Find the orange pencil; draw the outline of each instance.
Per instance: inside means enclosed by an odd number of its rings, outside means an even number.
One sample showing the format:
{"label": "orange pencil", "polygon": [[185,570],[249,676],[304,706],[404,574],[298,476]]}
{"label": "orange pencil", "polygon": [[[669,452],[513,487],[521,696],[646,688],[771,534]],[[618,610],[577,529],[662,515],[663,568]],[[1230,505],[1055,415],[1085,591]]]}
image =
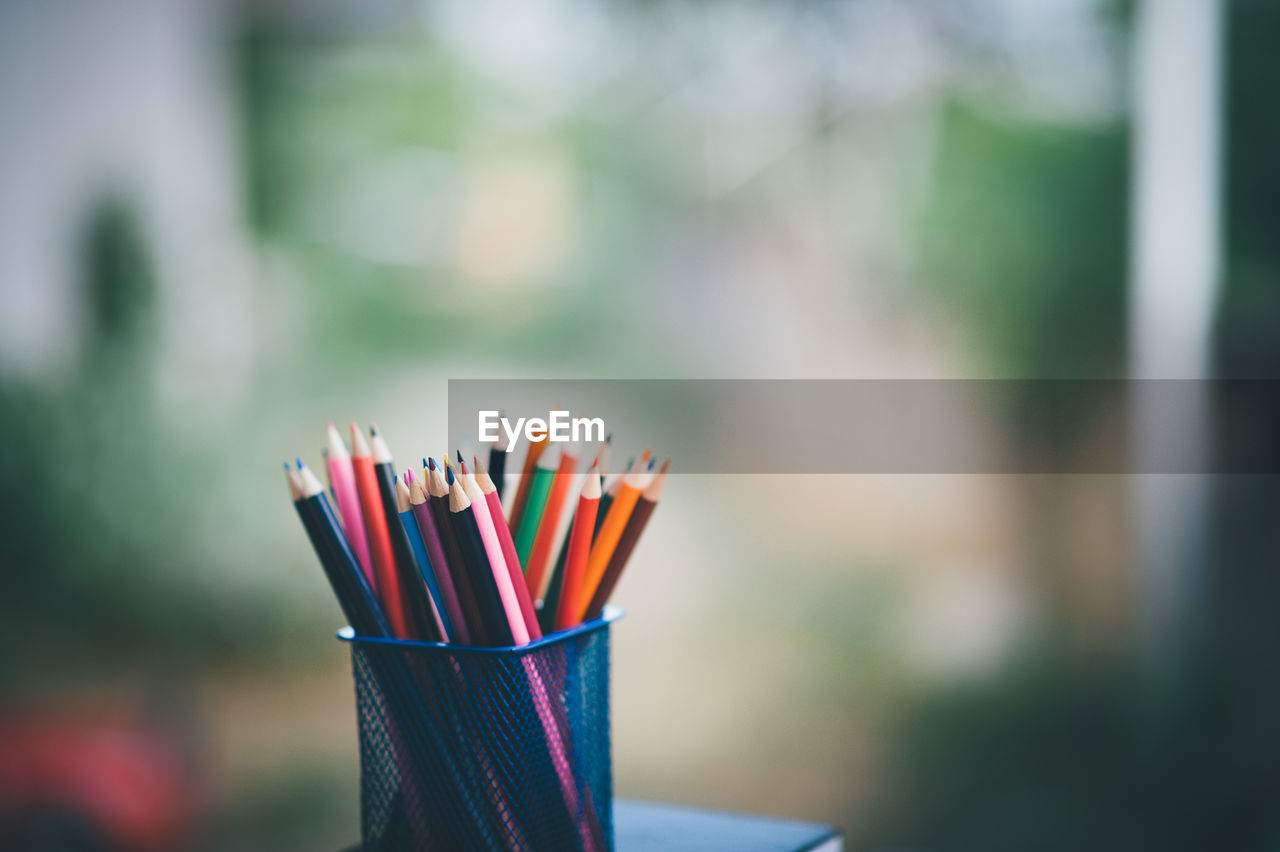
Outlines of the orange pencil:
{"label": "orange pencil", "polygon": [[600,476],[594,466],[587,474],[579,499],[570,534],[564,574],[554,624],[555,629],[562,630],[573,626],[580,620],[579,615],[587,602],[582,594],[585,571],[601,494]]}
{"label": "orange pencil", "polygon": [[396,638],[413,638],[405,612],[405,603],[400,583],[370,447],[359,427],[354,422],[351,426],[351,460],[376,578],[378,594],[389,623]]}
{"label": "orange pencil", "polygon": [[547,569],[560,518],[577,463],[577,448],[569,444],[563,452],[556,471],[553,475],[553,482],[525,568],[525,578],[534,600],[542,599],[549,576]]}
{"label": "orange pencil", "polygon": [[624,475],[604,521],[593,542],[587,562],[586,575],[579,598],[580,609],[574,614],[577,622],[585,615],[585,607],[593,596],[602,579],[609,562],[620,540],[632,512],[641,493],[652,478],[646,466],[638,462],[631,471]]}
{"label": "orange pencil", "polygon": [[622,573],[660,498],[670,465],[670,457],[664,462],[652,482],[644,489],[633,510],[624,531],[601,580],[585,609],[584,619],[592,619],[600,616]]}

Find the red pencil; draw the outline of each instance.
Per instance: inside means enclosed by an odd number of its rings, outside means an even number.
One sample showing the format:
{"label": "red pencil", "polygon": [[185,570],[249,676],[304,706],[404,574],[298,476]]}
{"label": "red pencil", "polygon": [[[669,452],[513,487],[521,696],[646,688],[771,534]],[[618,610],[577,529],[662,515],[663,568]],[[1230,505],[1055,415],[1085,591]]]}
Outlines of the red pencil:
{"label": "red pencil", "polygon": [[353,423],[351,429],[352,465],[377,582],[378,592],[385,613],[396,638],[413,638],[406,615],[404,598],[396,565],[370,448],[359,427]]}
{"label": "red pencil", "polygon": [[600,474],[593,468],[587,475],[579,499],[571,530],[564,573],[554,625],[557,630],[567,629],[578,623],[580,614],[586,603],[582,600],[584,576],[601,493]]}
{"label": "red pencil", "polygon": [[569,444],[563,452],[556,471],[529,557],[524,568],[528,587],[533,599],[541,599],[545,593],[546,580],[549,576],[547,569],[559,521],[577,462],[577,449]]}

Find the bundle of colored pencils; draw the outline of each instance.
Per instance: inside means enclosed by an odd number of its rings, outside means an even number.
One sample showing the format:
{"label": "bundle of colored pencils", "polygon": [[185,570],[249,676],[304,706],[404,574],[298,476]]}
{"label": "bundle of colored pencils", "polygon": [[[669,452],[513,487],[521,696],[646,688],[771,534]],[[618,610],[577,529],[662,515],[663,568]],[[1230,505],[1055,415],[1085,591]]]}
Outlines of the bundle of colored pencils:
{"label": "bundle of colored pencils", "polygon": [[[609,444],[605,442],[584,476],[578,475],[579,447],[548,449],[547,441],[531,443],[508,516],[502,506],[503,475],[491,479],[478,459],[424,458],[421,472],[407,468],[398,479],[386,438],[373,425],[368,438],[352,423],[349,446],[331,422],[324,454],[329,490],[301,460],[285,468],[294,504],[346,618],[359,635],[485,646],[524,645],[553,630],[563,630],[601,615],[661,495],[670,459],[655,473],[649,451],[604,487],[600,471],[607,467]],[[505,470],[506,451],[496,446],[490,451],[490,470]]]}

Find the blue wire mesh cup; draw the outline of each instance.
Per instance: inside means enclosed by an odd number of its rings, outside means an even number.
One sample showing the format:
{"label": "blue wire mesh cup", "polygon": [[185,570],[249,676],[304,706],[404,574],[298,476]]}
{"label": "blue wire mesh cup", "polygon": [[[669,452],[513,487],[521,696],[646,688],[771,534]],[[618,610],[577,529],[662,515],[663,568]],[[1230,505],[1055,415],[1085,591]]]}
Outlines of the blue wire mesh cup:
{"label": "blue wire mesh cup", "polygon": [[358,637],[347,627],[338,633],[351,647],[359,729],[362,839],[365,852],[392,850],[609,850],[613,849],[611,752],[609,702],[609,624],[623,613],[610,606],[600,618],[516,648],[475,648],[424,642]]}

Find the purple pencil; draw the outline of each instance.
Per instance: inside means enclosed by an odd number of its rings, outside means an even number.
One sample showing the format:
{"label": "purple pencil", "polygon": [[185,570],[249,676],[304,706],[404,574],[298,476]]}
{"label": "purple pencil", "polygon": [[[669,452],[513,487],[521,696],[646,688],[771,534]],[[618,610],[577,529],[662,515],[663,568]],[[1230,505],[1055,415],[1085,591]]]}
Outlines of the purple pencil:
{"label": "purple pencil", "polygon": [[407,473],[410,495],[410,504],[420,530],[440,593],[453,630],[453,641],[465,645],[472,644],[471,639],[448,566],[443,545],[427,495],[421,483],[410,469]]}

